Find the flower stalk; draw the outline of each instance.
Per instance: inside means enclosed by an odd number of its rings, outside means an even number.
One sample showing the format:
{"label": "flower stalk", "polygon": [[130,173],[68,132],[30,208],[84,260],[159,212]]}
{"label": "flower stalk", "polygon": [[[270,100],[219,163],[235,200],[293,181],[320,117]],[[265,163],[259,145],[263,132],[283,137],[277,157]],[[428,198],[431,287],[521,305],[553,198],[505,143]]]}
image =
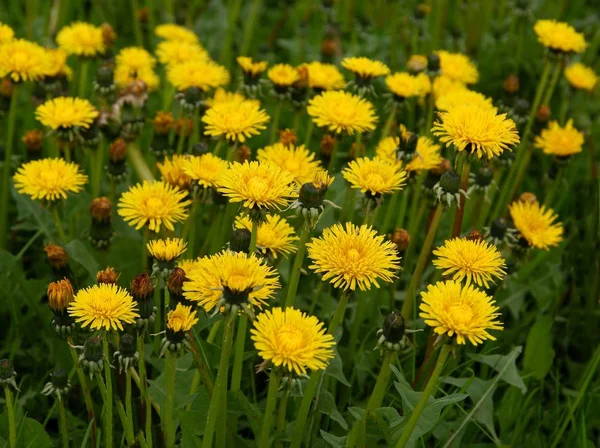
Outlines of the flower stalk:
{"label": "flower stalk", "polygon": [[9,430],[9,448],[16,448],[17,444],[17,438],[15,418],[13,398],[13,395],[9,385],[5,385],[5,396],[7,413]]}
{"label": "flower stalk", "polygon": [[273,368],[270,375],[266,406],[264,416],[260,439],[258,446],[261,448],[268,448],[270,445],[270,431],[275,413],[275,409],[277,401],[277,394],[281,378],[281,373],[275,368]]}
{"label": "flower stalk", "polygon": [[173,419],[173,405],[176,374],[176,355],[167,350],[165,354],[165,372],[166,394],[166,400],[165,411],[163,415],[163,428],[165,435],[166,446],[169,447],[174,446],[175,442],[175,427]]}
{"label": "flower stalk", "polygon": [[310,235],[310,230],[307,226],[303,226],[301,233],[297,252],[295,257],[290,280],[287,293],[284,307],[286,308],[294,305],[302,267],[306,251],[306,244]]}
{"label": "flower stalk", "polygon": [[105,431],[105,446],[108,448],[112,448],[113,444],[113,406],[112,401],[113,397],[112,384],[112,374],[110,364],[108,334],[105,330],[102,335],[105,375],[106,390],[105,401],[104,419]]}
{"label": "flower stalk", "polygon": [[5,143],[2,182],[0,190],[0,249],[5,249],[8,220],[8,202],[10,190],[11,164],[13,149],[13,144],[15,129],[16,115],[16,111],[18,100],[19,87],[15,84],[11,97],[7,121],[7,129]]}

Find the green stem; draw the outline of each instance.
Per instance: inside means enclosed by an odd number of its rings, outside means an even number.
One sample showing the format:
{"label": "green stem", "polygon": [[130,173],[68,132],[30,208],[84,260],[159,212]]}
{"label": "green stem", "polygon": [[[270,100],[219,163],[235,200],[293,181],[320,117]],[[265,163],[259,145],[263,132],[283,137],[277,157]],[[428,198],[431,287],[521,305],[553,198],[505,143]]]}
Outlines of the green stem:
{"label": "green stem", "polygon": [[228,316],[223,336],[223,342],[221,348],[221,354],[218,372],[215,384],[215,391],[210,403],[202,446],[204,448],[212,448],[213,440],[215,433],[216,426],[218,419],[226,419],[227,409],[226,394],[228,378],[229,362],[230,355],[233,343],[233,335],[235,327],[235,323],[236,313],[231,310]]}
{"label": "green stem", "polygon": [[178,136],[177,148],[176,149],[176,154],[180,155],[183,153],[183,149],[185,140],[185,130],[183,125]]}
{"label": "green stem", "polygon": [[305,225],[304,225],[301,232],[298,248],[294,262],[291,276],[288,288],[284,308],[293,307],[295,300],[298,286],[303,262],[306,250],[306,244],[310,235],[310,229]]}
{"label": "green stem", "polygon": [[[433,125],[434,105],[435,101],[434,96],[432,91],[427,97],[427,118],[425,124],[425,128],[423,134],[431,135],[432,123]],[[434,77],[430,77],[431,83],[433,87]]]}
{"label": "green stem", "polygon": [[408,204],[409,193],[406,189],[399,193],[397,193],[402,195],[400,206],[400,209],[397,215],[396,223],[395,224],[395,228],[403,228],[404,223]]}
{"label": "green stem", "polygon": [[416,289],[418,285],[427,260],[429,256],[431,248],[440,220],[441,213],[443,209],[442,203],[438,203],[431,223],[420,253],[415,270],[411,278],[404,303],[403,302],[402,313],[403,318],[408,321],[412,315],[413,304],[415,300]]}
{"label": "green stem", "polygon": [[35,233],[21,249],[19,252],[16,257],[17,260],[20,260],[29,248],[44,232],[44,230],[40,229]]}
{"label": "green stem", "polygon": [[78,98],[85,98],[86,96],[87,78],[89,65],[89,61],[85,58],[81,58],[80,63],[79,81],[78,88]]}
{"label": "green stem", "polygon": [[310,120],[309,118],[307,125],[306,134],[305,133],[304,144],[308,147],[310,144],[314,128],[314,123],[311,118]]}
{"label": "green stem", "polygon": [[13,399],[12,391],[10,389],[11,386],[5,384],[5,391],[6,407],[8,419],[9,433],[9,444],[10,448],[16,448],[17,444],[17,438],[15,418]]}
{"label": "green stem", "polygon": [[91,434],[92,438],[92,446],[96,447],[96,440],[97,426],[93,402],[91,396],[90,390],[87,383],[87,380],[82,370],[79,366],[79,361],[77,353],[73,347],[73,341],[72,336],[68,336],[67,341],[72,359],[75,367],[82,392],[88,416],[88,421],[92,423],[92,430]]}
{"label": "green stem", "polygon": [[381,140],[387,137],[390,133],[391,128],[394,121],[396,117],[397,107],[397,106],[396,102],[394,102],[391,110],[382,130]]}
{"label": "green stem", "polygon": [[253,36],[254,29],[262,6],[262,0],[254,0],[250,8],[249,13],[245,20],[245,25],[242,42],[241,50],[238,54],[243,56],[247,55],[250,49]]}
{"label": "green stem", "polygon": [[393,229],[389,229],[395,211],[396,211],[398,199],[401,193],[402,192],[395,192],[390,199],[384,218],[381,229],[380,229],[382,233],[386,233],[389,230],[395,230]]}
{"label": "green stem", "polygon": [[[280,400],[277,421],[276,426],[277,434],[282,435],[284,434],[286,426],[286,419],[287,407],[290,389],[289,385],[286,385],[282,396]],[[281,440],[277,440],[276,445],[277,448],[282,448],[283,444]]]}
{"label": "green stem", "polygon": [[553,203],[557,193],[563,189],[563,181],[566,170],[564,163],[559,169],[556,177],[549,193],[546,197],[544,201],[544,206],[551,207]]}
{"label": "green stem", "polygon": [[175,443],[175,427],[173,419],[174,398],[174,394],[176,374],[176,356],[167,349],[165,357],[165,376],[166,396],[165,411],[163,415],[163,428],[165,435],[165,443],[168,448],[174,447]]}
{"label": "green stem", "polygon": [[282,102],[280,100],[277,104],[272,120],[272,124],[270,138],[270,140],[269,138],[270,144],[276,143],[275,142],[277,138],[277,134],[279,127],[279,122],[281,111],[282,106]]}
{"label": "green stem", "polygon": [[335,163],[335,158],[337,154],[338,150],[339,142],[339,140],[336,136],[336,139],[330,156],[330,160],[328,166],[328,171],[331,172],[333,167]]}
{"label": "green stem", "polygon": [[108,448],[112,448],[113,444],[113,410],[112,401],[113,397],[112,388],[112,374],[110,364],[108,336],[107,332],[103,332],[103,351],[105,372],[106,392],[106,397],[104,415],[105,437],[105,446]]}
{"label": "green stem", "polygon": [[437,382],[442,372],[451,349],[450,345],[446,344],[441,347],[440,353],[433,372],[416,406],[413,411],[407,424],[404,428],[401,436],[395,448],[402,448],[406,447],[424,409],[437,384]]}
{"label": "green stem", "polygon": [[62,444],[62,448],[69,448],[69,438],[66,414],[63,398],[58,398],[59,418],[59,422]]}
{"label": "green stem", "polygon": [[126,393],[125,396],[125,409],[126,423],[127,439],[131,441],[131,444],[135,440],[133,418],[133,414],[131,398],[131,367],[128,367],[125,372]]}
{"label": "green stem", "polygon": [[137,143],[138,142],[131,142],[127,149],[127,157],[130,164],[133,168],[136,174],[140,181],[145,181],[152,182],[155,180],[153,175],[144,158]]}
{"label": "green stem", "polygon": [[102,141],[94,153],[94,165],[92,169],[94,176],[92,187],[92,198],[96,198],[100,196],[102,175],[104,146],[104,139]]}
{"label": "green stem", "polygon": [[61,220],[58,212],[58,208],[55,204],[50,207],[51,208],[51,212],[55,225],[57,232],[62,243],[65,243],[67,240]]}
{"label": "green stem", "polygon": [[277,401],[277,394],[281,377],[281,375],[277,369],[273,368],[270,375],[266,406],[263,421],[262,429],[258,446],[261,448],[268,448],[270,445],[270,432],[275,412],[275,409]]}
{"label": "green stem", "polygon": [[139,334],[137,340],[137,349],[139,353],[139,375],[140,379],[139,384],[141,397],[144,402],[145,414],[145,440],[149,448],[152,448],[153,443],[152,436],[152,405],[149,394],[148,389],[145,355],[145,344],[144,342],[146,329]]}
{"label": "green stem", "polygon": [[361,325],[365,317],[365,313],[368,309],[367,304],[367,297],[360,297],[357,302],[351,329],[350,330],[350,336],[348,346],[348,353],[347,360],[352,367],[353,363],[353,360],[356,350],[358,342],[360,330]]}
{"label": "green stem", "polygon": [[[460,236],[466,205],[466,198],[459,196],[456,209],[454,223],[453,222],[452,238],[458,237]],[[468,188],[468,184],[470,169],[470,162],[467,158],[464,162],[462,166],[461,177],[461,189],[466,192]]]}
{"label": "green stem", "polygon": [[16,111],[18,100],[18,95],[19,89],[18,84],[14,84],[7,120],[7,129],[5,143],[3,171],[1,188],[0,189],[0,250],[5,248],[8,221],[10,184],[14,134],[15,133]]}
{"label": "green stem", "polygon": [[[136,44],[139,47],[143,47],[143,36],[140,22],[138,17],[138,13],[139,7],[138,0],[132,0],[131,3],[132,13],[134,32]],[[150,16],[153,11],[149,10],[148,12]]]}

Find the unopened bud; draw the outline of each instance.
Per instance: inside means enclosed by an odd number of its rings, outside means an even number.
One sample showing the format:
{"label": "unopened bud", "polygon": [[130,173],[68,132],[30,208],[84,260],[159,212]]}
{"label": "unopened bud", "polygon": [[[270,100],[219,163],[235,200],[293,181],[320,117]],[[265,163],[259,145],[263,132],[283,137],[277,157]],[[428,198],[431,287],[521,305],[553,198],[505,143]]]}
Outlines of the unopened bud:
{"label": "unopened bud", "polygon": [[183,292],[183,284],[186,279],[186,274],[184,270],[178,267],[176,267],[169,276],[167,280],[167,287],[170,293],[173,295],[181,296]]}
{"label": "unopened bud", "polygon": [[48,304],[51,310],[60,313],[64,313],[69,305],[74,299],[74,291],[71,283],[66,277],[65,279],[53,282],[48,285],[47,293],[48,299]]}
{"label": "unopened bud", "polygon": [[405,251],[408,247],[410,243],[411,239],[410,235],[406,229],[400,228],[396,228],[392,234],[390,239],[397,247],[397,251],[401,252]]}
{"label": "unopened bud", "polygon": [[110,145],[109,152],[109,157],[112,162],[121,162],[125,159],[126,155],[127,144],[122,138],[118,138]]}
{"label": "unopened bud", "polygon": [[326,134],[322,137],[320,145],[321,153],[321,154],[325,156],[330,156],[332,152],[336,142],[336,138],[330,134]]}
{"label": "unopened bud", "polygon": [[549,106],[544,104],[541,104],[536,112],[535,118],[536,116],[536,121],[540,123],[544,123],[548,121],[551,115],[551,110]]}
{"label": "unopened bud", "polygon": [[37,129],[32,129],[34,130],[29,130],[25,132],[22,138],[22,142],[24,143],[28,151],[39,151],[41,147],[43,135],[42,131]]}
{"label": "unopened bud", "polygon": [[297,137],[296,133],[292,130],[288,129],[284,129],[279,131],[279,142],[286,146],[293,145],[295,145],[297,141]]}
{"label": "unopened bud", "polygon": [[441,176],[440,181],[440,185],[442,189],[446,192],[451,194],[455,194],[459,192],[461,186],[461,182],[460,177],[454,170],[451,170],[446,172]]}
{"label": "unopened bud", "polygon": [[111,220],[112,216],[112,205],[110,201],[107,197],[100,197],[92,200],[92,203],[90,207],[90,213],[94,221],[101,222],[106,222]]}
{"label": "unopened bud", "polygon": [[520,201],[533,204],[537,202],[537,198],[535,194],[530,192],[524,192],[520,195],[519,199]]}
{"label": "unopened bud", "polygon": [[517,75],[513,73],[512,73],[504,80],[503,85],[504,91],[509,94],[514,94],[518,92],[520,87],[520,83],[519,79]]}
{"label": "unopened bud", "polygon": [[439,71],[440,69],[440,58],[438,54],[436,53],[430,53],[427,57],[427,68],[429,72],[435,73]]}
{"label": "unopened bud", "polygon": [[394,344],[399,343],[402,339],[404,335],[405,331],[405,322],[403,316],[399,313],[393,312],[388,315],[384,322],[383,327],[383,335],[387,342]]}
{"label": "unopened bud", "polygon": [[105,46],[109,48],[112,48],[116,39],[117,36],[114,30],[110,24],[105,22],[101,26],[102,38]]}
{"label": "unopened bud", "polygon": [[144,272],[145,273],[138,274],[132,281],[130,288],[131,293],[134,299],[138,302],[145,302],[151,299],[154,291],[154,287],[151,279],[148,273]]}
{"label": "unopened bud", "polygon": [[466,236],[467,241],[468,240],[473,241],[480,241],[484,239],[482,235],[478,230],[474,229]]}
{"label": "unopened bud", "polygon": [[156,115],[152,121],[154,132],[161,135],[168,134],[173,127],[175,122],[174,118],[172,113],[168,112],[159,111]]}
{"label": "unopened bud", "polygon": [[248,253],[251,241],[251,232],[244,228],[239,229],[235,229],[232,233],[230,240],[230,250],[234,252],[241,252]]}
{"label": "unopened bud", "polygon": [[49,244],[44,247],[45,253],[46,251],[48,261],[51,267],[55,269],[61,269],[65,268],[68,264],[68,256],[64,248],[60,246],[52,244]]}
{"label": "unopened bud", "polygon": [[97,283],[102,284],[116,284],[120,275],[113,267],[107,266],[107,268],[97,273],[96,278]]}

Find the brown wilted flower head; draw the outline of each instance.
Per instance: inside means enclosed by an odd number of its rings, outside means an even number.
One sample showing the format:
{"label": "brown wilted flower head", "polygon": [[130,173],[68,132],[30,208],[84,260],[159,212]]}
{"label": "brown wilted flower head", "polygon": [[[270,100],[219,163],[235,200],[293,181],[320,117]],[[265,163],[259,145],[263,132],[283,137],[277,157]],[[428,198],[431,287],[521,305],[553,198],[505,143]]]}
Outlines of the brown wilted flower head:
{"label": "brown wilted flower head", "polygon": [[335,145],[336,140],[334,136],[330,134],[325,134],[322,138],[320,144],[321,154],[329,156],[332,152]]}
{"label": "brown wilted flower head", "polygon": [[537,202],[537,198],[535,194],[530,192],[524,192],[519,196],[519,201],[528,203],[532,204]]}
{"label": "brown wilted flower head", "polygon": [[514,94],[518,92],[520,87],[520,83],[519,79],[517,75],[513,73],[512,73],[504,80],[503,85],[503,87],[506,93],[510,94]]}
{"label": "brown wilted flower head", "polygon": [[409,232],[405,229],[401,228],[396,228],[389,239],[397,246],[397,251],[401,252],[405,251],[408,247],[410,243],[411,239]]}
{"label": "brown wilted flower head", "polygon": [[149,11],[147,7],[143,7],[136,10],[136,16],[139,22],[144,22],[144,23],[148,21],[149,13]]}
{"label": "brown wilted flower head", "polygon": [[478,230],[474,229],[466,236],[466,240],[477,241],[483,240],[483,236]]}
{"label": "brown wilted flower head", "polygon": [[538,123],[544,123],[548,121],[551,115],[551,110],[549,106],[544,104],[540,105],[537,111],[535,117]]}
{"label": "brown wilted flower head", "polygon": [[127,143],[121,138],[117,138],[110,146],[109,151],[109,157],[111,161],[116,162],[120,162],[124,160],[126,156]]}
{"label": "brown wilted flower head", "polygon": [[442,160],[439,165],[434,168],[433,168],[429,171],[436,176],[440,176],[451,169],[451,164],[449,160],[447,159],[442,159]]}
{"label": "brown wilted flower head", "polygon": [[106,222],[111,220],[112,214],[112,205],[110,200],[106,197],[100,197],[92,200],[92,203],[90,207],[90,213],[92,217],[95,221],[102,222]]}
{"label": "brown wilted flower head", "polygon": [[109,284],[116,284],[120,275],[120,274],[116,272],[114,268],[107,266],[104,270],[97,272],[96,279],[97,283],[102,284],[100,283]]}
{"label": "brown wilted flower head", "polygon": [[308,67],[304,65],[301,66],[297,68],[299,78],[293,85],[295,88],[300,89],[304,89],[308,87],[309,76]]}
{"label": "brown wilted flower head", "polygon": [[322,43],[321,50],[322,55],[328,58],[335,56],[338,51],[338,42],[337,40],[333,38],[325,37]]}
{"label": "brown wilted flower head", "polygon": [[11,97],[14,89],[14,85],[8,77],[5,77],[0,83],[0,95],[4,96],[5,97]]}
{"label": "brown wilted flower head", "polygon": [[147,272],[139,274],[133,279],[130,287],[130,291],[133,297],[137,301],[144,301],[152,297],[154,290],[151,278]]}
{"label": "brown wilted flower head", "polygon": [[193,120],[188,118],[178,118],[175,122],[174,128],[177,135],[179,136],[183,132],[183,137],[190,137],[193,127]]}
{"label": "brown wilted flower head", "polygon": [[251,156],[251,149],[246,145],[240,145],[238,148],[237,152],[238,160],[240,163],[244,163],[244,161],[250,160]]}
{"label": "brown wilted flower head", "polygon": [[173,127],[175,123],[173,115],[171,112],[158,111],[152,122],[155,134],[164,135],[168,134]]}
{"label": "brown wilted flower head", "polygon": [[170,293],[178,296],[182,296],[182,290],[183,284],[187,279],[185,271],[181,267],[176,267],[169,276],[167,280],[167,287]]}
{"label": "brown wilted flower head", "polygon": [[64,312],[69,304],[74,300],[74,291],[71,283],[66,277],[62,280],[51,282],[48,286],[47,293],[49,306],[53,311],[60,312]]}
{"label": "brown wilted flower head", "polygon": [[117,36],[114,30],[110,24],[105,22],[101,25],[101,29],[103,41],[105,46],[108,48],[112,48],[114,45]]}
{"label": "brown wilted flower head", "polygon": [[49,244],[44,247],[48,260],[48,262],[52,268],[56,269],[60,269],[65,268],[68,264],[68,255],[63,247],[53,244]]}
{"label": "brown wilted flower head", "polygon": [[293,130],[289,129],[284,129],[279,131],[279,142],[286,146],[293,145],[295,145],[297,141],[297,136],[295,132]]}
{"label": "brown wilted flower head", "polygon": [[33,129],[25,132],[22,138],[22,142],[26,145],[27,150],[32,151],[39,151],[41,147],[43,135],[42,131],[37,129]]}

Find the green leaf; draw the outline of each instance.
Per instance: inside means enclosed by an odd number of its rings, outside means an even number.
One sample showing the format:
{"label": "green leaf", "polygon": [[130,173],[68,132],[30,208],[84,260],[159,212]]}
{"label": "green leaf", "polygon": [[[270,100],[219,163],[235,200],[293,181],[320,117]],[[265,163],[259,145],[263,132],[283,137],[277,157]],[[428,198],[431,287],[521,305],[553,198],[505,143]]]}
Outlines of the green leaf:
{"label": "green leaf", "polygon": [[473,404],[478,403],[488,390],[492,388],[491,392],[487,395],[476,411],[473,416],[474,420],[486,426],[489,431],[495,434],[494,415],[494,404],[493,397],[496,387],[493,380],[483,380],[475,377],[469,378],[456,378],[448,377],[444,379],[444,383],[451,384],[465,390]]}
{"label": "green leaf", "polygon": [[317,410],[322,413],[329,416],[333,420],[337,422],[344,430],[348,430],[348,425],[344,418],[338,410],[336,406],[335,400],[333,396],[330,392],[326,390],[322,390],[319,397],[317,404]]}
{"label": "green leaf", "polygon": [[72,240],[64,247],[71,259],[79,263],[88,273],[94,279],[100,267],[86,246],[82,241],[78,240]]}
{"label": "green leaf", "polygon": [[325,372],[325,374],[333,377],[342,384],[348,387],[352,386],[347,380],[343,372],[343,365],[340,355],[334,347],[334,352],[335,356],[331,361]]}
{"label": "green leaf", "polygon": [[535,378],[539,380],[543,379],[549,371],[552,365],[555,353],[552,347],[552,336],[551,332],[553,323],[553,318],[548,315],[544,315],[537,318],[535,323],[529,332],[526,343],[524,357],[523,366],[525,371],[532,373]]}
{"label": "green leaf", "polygon": [[[195,371],[194,369],[183,371],[180,370],[183,364],[189,363],[189,359],[178,359],[173,401],[175,408],[184,408],[189,402],[194,402],[196,395],[190,395],[189,391]],[[165,377],[162,373],[154,380],[147,380],[150,385],[148,391],[151,398],[159,405],[161,409],[164,409],[166,404],[167,394],[165,387]],[[199,390],[205,391],[201,387]]]}
{"label": "green leaf", "polygon": [[[527,392],[527,388],[519,374],[518,370],[515,363],[517,357],[512,352],[507,355],[492,355],[470,354],[468,355],[474,360],[485,364],[491,367],[498,372],[503,372],[500,378],[506,382],[520,389],[523,394]],[[522,351],[522,347],[518,346],[514,350]]]}
{"label": "green leaf", "polygon": [[247,418],[257,441],[260,436],[262,426],[263,414],[257,406],[251,403],[241,390],[234,392],[228,392],[228,409],[239,409]]}
{"label": "green leaf", "polygon": [[323,439],[331,445],[332,447],[337,448],[344,448],[346,443],[346,438],[347,437],[343,436],[342,437],[333,435],[322,430],[320,430],[320,433]]}
{"label": "green leaf", "polygon": [[21,423],[19,430],[20,434],[20,438],[18,446],[21,446],[25,448],[51,448],[54,446],[50,437],[46,432],[43,427],[38,421],[31,418],[25,418]]}

